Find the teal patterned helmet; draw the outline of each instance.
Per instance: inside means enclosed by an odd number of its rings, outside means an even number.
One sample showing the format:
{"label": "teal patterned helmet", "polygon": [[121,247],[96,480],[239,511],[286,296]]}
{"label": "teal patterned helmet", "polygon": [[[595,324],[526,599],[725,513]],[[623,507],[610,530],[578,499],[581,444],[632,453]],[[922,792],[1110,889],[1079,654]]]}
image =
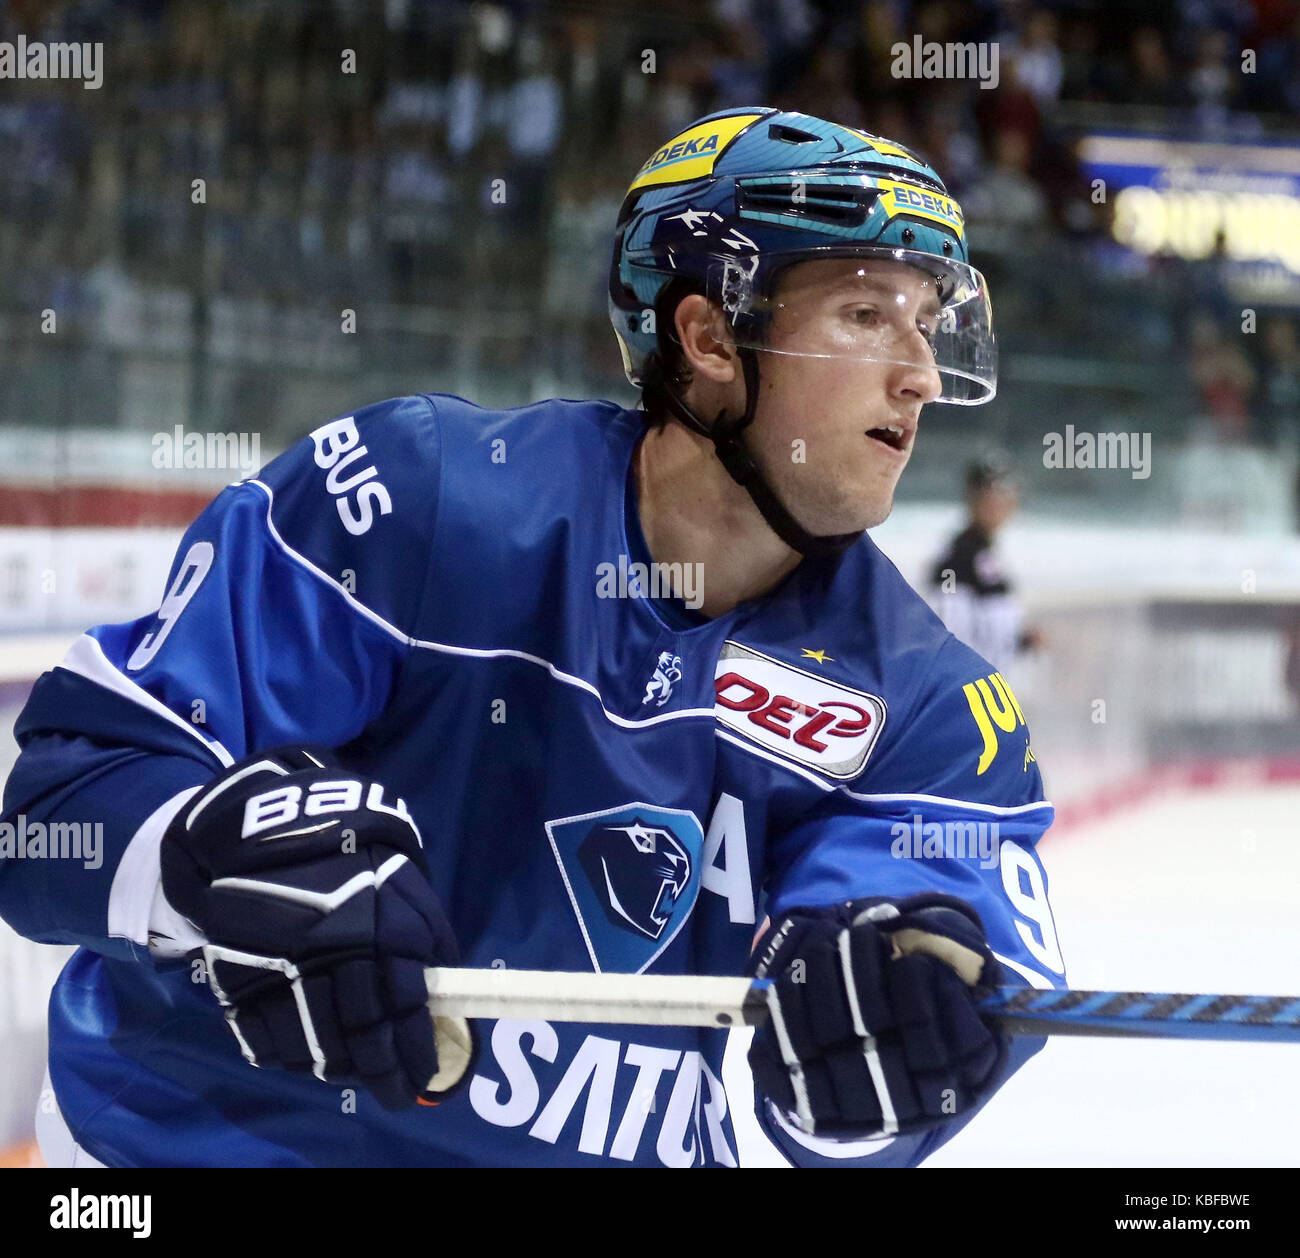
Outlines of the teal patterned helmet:
{"label": "teal patterned helmet", "polygon": [[969,405],[990,401],[996,391],[996,356],[987,283],[969,264],[962,212],[931,165],[898,143],[807,115],[766,108],[722,111],[700,120],[655,152],[634,178],[620,212],[610,272],[609,311],[630,382],[642,387],[661,348],[659,328],[672,329],[672,307],[687,291],[703,293],[726,311],[738,347],[764,351],[764,327],[776,304],[777,279],[787,267],[803,262],[842,257],[886,260],[919,268],[932,284],[934,319],[923,330],[928,351],[883,337],[815,348],[811,356],[855,355],[880,361],[922,365],[938,372],[943,386],[939,401]]}

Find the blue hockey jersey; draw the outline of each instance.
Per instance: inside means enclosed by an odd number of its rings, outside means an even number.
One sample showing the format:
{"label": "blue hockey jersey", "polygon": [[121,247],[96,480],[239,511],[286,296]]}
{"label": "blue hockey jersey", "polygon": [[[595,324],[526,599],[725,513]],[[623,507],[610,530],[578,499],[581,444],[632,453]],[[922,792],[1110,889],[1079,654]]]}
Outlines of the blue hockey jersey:
{"label": "blue hockey jersey", "polygon": [[[805,561],[772,593],[710,620],[654,593],[630,472],[644,420],[607,402],[550,402],[494,413],[453,397],[423,395],[385,402],[324,425],[252,478],[225,489],[185,533],[157,614],[91,630],[37,683],[15,730],[23,750],[5,789],[5,818],[27,824],[103,824],[103,860],[0,859],[0,914],[29,939],[81,945],[59,978],[50,1003],[50,1075],[75,1140],[106,1165],[735,1165],[738,1158],[721,1068],[726,1031],[480,1020],[473,1076],[442,1105],[386,1114],[367,1094],[245,1063],[213,997],[183,961],[161,961],[147,948],[162,829],[192,789],[254,750],[297,741],[322,744],[405,800],[422,830],[429,879],[446,906],[467,965],[624,972],[742,974],[763,915],[855,897],[946,891],[974,905],[1011,980],[1046,987],[1065,981],[1036,843],[1051,821],[1023,714],[1003,676],[951,636],[867,537],[836,561]],[[969,1119],[921,1134],[843,1146],[803,1136],[758,1096],[759,1120],[797,1165],[915,1165]],[[1043,1044],[1016,1040],[1008,1073]]]}

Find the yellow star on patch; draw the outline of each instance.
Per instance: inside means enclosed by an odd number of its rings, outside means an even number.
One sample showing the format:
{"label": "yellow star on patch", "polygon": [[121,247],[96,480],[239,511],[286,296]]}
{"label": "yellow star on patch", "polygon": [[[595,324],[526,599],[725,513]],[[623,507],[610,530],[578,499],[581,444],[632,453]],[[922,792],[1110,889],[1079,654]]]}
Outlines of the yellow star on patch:
{"label": "yellow star on patch", "polygon": [[820,649],[815,651],[807,648],[801,648],[802,656],[808,658],[815,660],[819,663],[823,664],[829,661],[834,663],[834,657],[827,656],[824,649]]}

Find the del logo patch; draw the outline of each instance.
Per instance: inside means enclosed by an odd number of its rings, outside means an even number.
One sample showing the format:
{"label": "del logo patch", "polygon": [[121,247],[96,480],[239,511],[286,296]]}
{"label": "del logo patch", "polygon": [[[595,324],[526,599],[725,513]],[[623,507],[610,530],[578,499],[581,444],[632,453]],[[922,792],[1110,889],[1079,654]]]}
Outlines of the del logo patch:
{"label": "del logo patch", "polygon": [[660,808],[637,802],[607,810],[545,822],[545,828],[595,970],[636,974],[649,966],[671,942],[691,912],[698,895],[703,834],[699,821],[690,811]]}
{"label": "del logo patch", "polygon": [[887,713],[884,701],[879,697],[835,683],[728,640],[719,655],[715,673],[715,713],[720,725],[767,750],[837,780],[850,780],[861,771],[880,734]]}

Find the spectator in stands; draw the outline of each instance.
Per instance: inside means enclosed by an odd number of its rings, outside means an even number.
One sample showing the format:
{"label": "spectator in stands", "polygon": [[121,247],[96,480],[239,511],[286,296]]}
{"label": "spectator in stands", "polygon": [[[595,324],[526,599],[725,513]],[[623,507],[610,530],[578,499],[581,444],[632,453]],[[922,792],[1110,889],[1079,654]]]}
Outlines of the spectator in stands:
{"label": "spectator in stands", "polygon": [[1195,54],[1187,77],[1189,97],[1203,124],[1221,121],[1228,105],[1236,94],[1236,88],[1241,76],[1238,68],[1230,64],[1235,50],[1226,32],[1216,29],[1203,31],[1197,37]]}
{"label": "spectator in stands", "polygon": [[1048,9],[1034,9],[1027,16],[1022,35],[1009,43],[1005,54],[1010,64],[1011,75],[1015,83],[1030,94],[1041,109],[1049,106],[1058,99],[1063,81],[1064,69],[1061,50],[1058,44],[1058,23],[1056,15]]}
{"label": "spectator in stands", "polygon": [[1021,129],[1005,128],[996,133],[994,141],[994,161],[984,178],[971,189],[966,198],[966,216],[972,224],[977,224],[984,250],[995,252],[1021,246],[1028,235],[1045,224],[1048,218],[1048,204],[1044,192],[1028,173],[1031,150],[1030,137]]}
{"label": "spectator in stands", "polygon": [[1185,104],[1186,98],[1160,31],[1150,27],[1144,27],[1134,32],[1129,45],[1129,56],[1131,77],[1124,98],[1132,104],[1168,107]]}
{"label": "spectator in stands", "polygon": [[[1300,6],[1292,5],[1294,13],[1290,26],[1277,34],[1274,38],[1263,41],[1257,60],[1257,82],[1260,94],[1257,107],[1300,117],[1300,75],[1296,69],[1300,64]],[[1286,7],[1278,4],[1279,9]]]}

